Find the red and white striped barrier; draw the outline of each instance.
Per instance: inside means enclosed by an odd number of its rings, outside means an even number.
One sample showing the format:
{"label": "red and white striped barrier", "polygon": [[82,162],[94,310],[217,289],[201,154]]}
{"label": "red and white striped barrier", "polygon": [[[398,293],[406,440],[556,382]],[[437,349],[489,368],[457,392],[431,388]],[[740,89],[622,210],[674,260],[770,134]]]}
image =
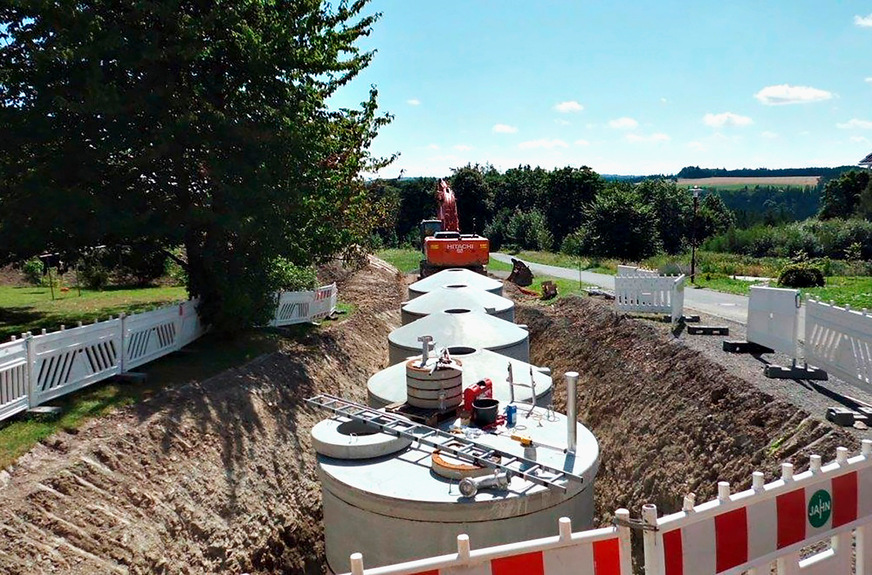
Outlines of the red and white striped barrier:
{"label": "red and white striped barrier", "polygon": [[[794,477],[792,464],[782,464],[782,479],[763,485],[763,473],[754,473],[752,489],[731,495],[728,482],[719,483],[719,499],[694,507],[691,495],[685,501],[685,509],[681,512],[658,519],[654,505],[645,506],[642,517],[649,528],[645,533],[645,575],[709,575],[738,572],[762,568],[765,572],[774,561],[780,575],[791,573],[845,575],[851,572],[851,537],[856,537],[856,562],[858,575],[872,575],[872,441],[864,440],[861,454],[849,459],[847,449],[839,448],[835,462],[822,467],[820,456],[812,456],[809,470]],[[804,560],[799,553],[804,547],[824,540],[833,537],[829,548]]]}
{"label": "red and white striped barrier", "polygon": [[[469,538],[465,535],[458,536],[458,552],[454,554],[364,570],[362,554],[356,553],[351,556],[351,575],[627,575],[631,575],[630,527],[620,526],[572,533],[570,519],[560,518],[558,536],[498,546],[471,551]],[[620,508],[615,515],[625,523],[629,518],[629,511]]]}

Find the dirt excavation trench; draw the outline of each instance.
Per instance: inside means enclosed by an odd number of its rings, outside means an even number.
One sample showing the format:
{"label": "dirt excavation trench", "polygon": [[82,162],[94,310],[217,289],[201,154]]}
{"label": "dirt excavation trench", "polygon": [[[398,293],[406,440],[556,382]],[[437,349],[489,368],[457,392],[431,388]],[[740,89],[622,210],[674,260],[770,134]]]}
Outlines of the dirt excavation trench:
{"label": "dirt excavation trench", "polygon": [[[405,294],[402,276],[374,265],[339,279],[341,298],[357,307],[347,320],[325,325],[279,351],[199,384],[188,385],[90,423],[74,434],[62,433],[41,444],[0,475],[0,573],[322,573],[324,568],[320,494],[309,437],[309,428],[325,415],[304,405],[304,398],[325,391],[364,402],[367,377],[387,365],[387,334],[399,324],[399,305]],[[532,362],[554,369],[557,409],[565,405],[562,372],[573,369],[580,372],[579,417],[599,438],[603,462],[596,483],[597,522],[606,523],[615,507],[628,507],[636,516],[642,503],[653,502],[664,512],[678,509],[684,493],[695,491],[702,500],[716,495],[716,480],[730,480],[737,488],[749,485],[751,471],[763,470],[770,479],[785,458],[802,467],[812,451],[831,457],[837,444],[856,449],[857,439],[766,395],[651,325],[616,315],[609,304],[588,299],[567,299],[549,307],[519,301],[516,321],[530,325]]]}

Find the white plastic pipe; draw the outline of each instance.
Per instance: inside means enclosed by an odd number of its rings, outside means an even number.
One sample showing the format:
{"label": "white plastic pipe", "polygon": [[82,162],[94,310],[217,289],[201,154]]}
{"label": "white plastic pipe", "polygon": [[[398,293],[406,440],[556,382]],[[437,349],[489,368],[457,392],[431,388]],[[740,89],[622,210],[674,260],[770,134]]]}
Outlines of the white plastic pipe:
{"label": "white plastic pipe", "polygon": [[577,386],[579,375],[577,372],[566,372],[565,377],[567,388],[567,450],[573,453],[576,451],[577,441],[577,408],[576,404]]}

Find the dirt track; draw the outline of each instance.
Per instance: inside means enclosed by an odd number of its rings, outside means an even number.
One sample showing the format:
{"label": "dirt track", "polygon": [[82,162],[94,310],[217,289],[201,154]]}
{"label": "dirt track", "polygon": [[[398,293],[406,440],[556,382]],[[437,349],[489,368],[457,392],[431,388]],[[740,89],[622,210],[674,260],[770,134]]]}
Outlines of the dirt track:
{"label": "dirt track", "polygon": [[[305,341],[199,384],[190,385],[89,424],[75,435],[61,434],[31,451],[0,482],[0,573],[199,573],[204,572],[321,573],[323,564],[320,490],[315,480],[308,431],[321,416],[303,405],[301,400],[317,392],[332,392],[363,401],[366,378],[386,365],[386,334],[399,324],[398,306],[404,297],[401,279],[389,271],[371,267],[340,282],[341,298],[359,307],[349,320],[324,327]],[[799,448],[809,443],[828,459],[838,443],[855,448],[856,440],[783,402],[774,401],[711,361],[644,323],[616,316],[606,303],[571,299],[550,307],[520,305],[517,322],[530,325],[533,363],[552,367],[557,383],[567,368],[581,371],[580,417],[600,439],[603,462],[596,486],[599,521],[605,521],[616,507],[627,506],[636,514],[642,502],[654,502],[664,511],[675,510],[688,489],[703,498],[714,495],[717,479],[747,485],[752,470],[761,469],[771,477],[782,458],[803,465],[809,453]],[[557,408],[564,406],[563,385],[557,384]]]}

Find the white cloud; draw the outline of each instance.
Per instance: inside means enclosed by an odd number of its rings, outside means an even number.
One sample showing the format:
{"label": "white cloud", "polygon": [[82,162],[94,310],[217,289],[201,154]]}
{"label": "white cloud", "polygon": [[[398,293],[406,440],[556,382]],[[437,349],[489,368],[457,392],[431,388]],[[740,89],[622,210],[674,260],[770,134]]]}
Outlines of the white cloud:
{"label": "white cloud", "polygon": [[580,112],[585,108],[581,104],[576,101],[572,100],[558,103],[554,107],[555,110],[561,113],[567,113]]}
{"label": "white cloud", "polygon": [[672,139],[667,134],[661,133],[656,133],[648,135],[628,134],[625,137],[628,142],[635,143],[651,143],[666,142]]}
{"label": "white cloud", "polygon": [[869,16],[862,17],[858,15],[854,15],[854,22],[857,26],[864,27],[872,27],[872,14],[867,15]]}
{"label": "white cloud", "polygon": [[668,99],[664,97],[663,96],[660,100],[661,104],[666,104],[668,103]]}
{"label": "white cloud", "polygon": [[774,85],[765,87],[755,94],[755,98],[762,103],[766,105],[776,105],[810,103],[829,100],[833,98],[833,94],[827,91],[805,86],[793,86],[786,84]]}
{"label": "white cloud", "polygon": [[417,99],[415,99],[414,98],[406,101],[407,104],[412,106],[416,106],[420,105],[421,102]]}
{"label": "white cloud", "polygon": [[435,150],[439,150],[440,148],[438,144],[429,144],[427,147],[427,149]]}
{"label": "white cloud", "polygon": [[609,121],[609,125],[614,129],[629,130],[637,128],[639,124],[635,119],[627,117],[624,117]]}
{"label": "white cloud", "polygon": [[589,146],[590,142],[586,140],[582,139],[578,139],[573,143],[577,146]]}
{"label": "white cloud", "polygon": [[569,147],[565,141],[558,139],[540,139],[523,142],[517,145],[519,149],[531,149],[540,148],[544,149],[563,148]]}
{"label": "white cloud", "polygon": [[720,114],[707,113],[703,118],[703,122],[707,125],[713,127],[722,127],[726,125],[741,126],[746,126],[754,123],[750,117],[743,116],[729,112],[719,113]]}
{"label": "white cloud", "polygon": [[866,79],[865,77],[865,82],[872,84],[872,77],[867,77]]}
{"label": "white cloud", "polygon": [[474,149],[473,147],[468,145],[463,144],[459,144],[452,147],[455,148],[453,149],[460,151],[470,151]]}
{"label": "white cloud", "polygon": [[765,131],[760,134],[762,138],[767,139],[776,139],[779,137],[778,134],[770,131]]}
{"label": "white cloud", "polygon": [[518,128],[514,126],[503,124],[495,124],[491,130],[495,133],[503,133],[507,134],[516,133],[518,130]]}
{"label": "white cloud", "polygon": [[559,118],[554,120],[557,125],[566,126],[570,126],[571,122],[561,118]]}
{"label": "white cloud", "polygon": [[850,138],[850,142],[856,143],[869,144],[870,142],[866,137],[860,136],[854,136]]}
{"label": "white cloud", "polygon": [[700,151],[704,151],[707,149],[705,145],[701,142],[699,141],[692,141],[687,144],[687,148],[688,147],[694,150]]}
{"label": "white cloud", "polygon": [[836,126],[841,129],[872,129],[872,121],[854,118],[845,123],[840,123]]}

